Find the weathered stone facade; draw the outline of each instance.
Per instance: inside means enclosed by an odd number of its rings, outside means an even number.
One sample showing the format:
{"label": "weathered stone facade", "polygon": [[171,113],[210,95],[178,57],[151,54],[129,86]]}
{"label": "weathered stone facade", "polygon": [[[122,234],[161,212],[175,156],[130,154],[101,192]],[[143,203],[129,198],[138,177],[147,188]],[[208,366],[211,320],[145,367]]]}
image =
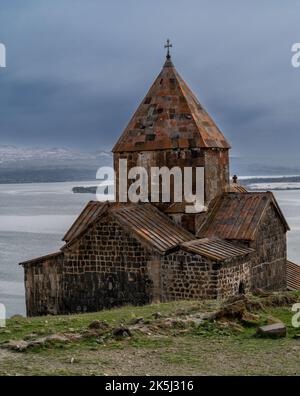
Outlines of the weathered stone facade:
{"label": "weathered stone facade", "polygon": [[183,299],[199,299],[224,298],[246,292],[251,291],[251,270],[256,259],[255,254],[250,254],[242,257],[235,257],[219,263],[201,256],[184,252],[177,254],[171,254],[164,258],[162,262],[162,301],[167,301]]}
{"label": "weathered stone facade", "polygon": [[[118,189],[119,183],[119,163],[120,159],[126,159],[128,171],[135,167],[142,167],[146,169],[148,175],[151,175],[151,167],[161,167],[165,166],[170,170],[174,167],[178,167],[184,172],[184,167],[191,167],[195,169],[198,167],[204,167],[204,180],[205,204],[208,205],[212,199],[224,192],[229,191],[229,157],[227,149],[212,149],[192,148],[178,149],[171,149],[152,151],[141,151],[114,153],[114,168],[116,172],[116,183],[117,189],[116,193],[117,201],[119,200],[119,193]],[[170,188],[171,194],[168,206],[174,202],[173,190],[174,192],[173,178],[170,178]],[[149,176],[149,196],[151,196],[151,179]],[[193,184],[193,191],[196,191],[196,181],[194,177]],[[184,197],[184,191],[182,187],[182,197]],[[130,179],[128,183],[130,186]]]}
{"label": "weathered stone facade", "polygon": [[[274,210],[271,206],[265,215],[257,234],[257,242],[251,244],[249,253],[220,260],[214,260],[206,255],[196,254],[185,251],[184,244],[166,254],[158,251],[146,240],[142,240],[108,214],[104,216],[89,227],[81,236],[65,246],[61,253],[29,262],[24,264],[27,308],[28,316],[37,315],[95,311],[122,305],[140,305],[152,302],[162,302],[183,299],[198,299],[225,298],[259,288],[276,290],[285,288],[285,230]],[[271,247],[275,241],[277,250]],[[248,246],[248,242],[243,243]]]}
{"label": "weathered stone facade", "polygon": [[[125,231],[112,219],[108,218],[93,227],[80,239],[76,242],[76,246],[65,250],[64,287],[64,295],[66,310],[73,312],[77,310],[99,310],[104,308],[128,304],[140,305],[149,302],[149,297],[147,291],[147,281],[146,276],[149,253],[134,237]],[[81,305],[84,300],[85,304]]]}
{"label": "weathered stone facade", "polygon": [[147,276],[147,264],[150,257],[149,252],[134,238],[125,231],[112,219],[107,218],[98,225],[94,226],[80,239],[76,242],[76,246],[65,250],[62,255],[51,257],[35,266],[25,266],[25,278],[27,294],[27,310],[29,315],[35,314],[82,312],[99,310],[127,304],[140,305],[149,303],[151,299],[148,292],[149,282]]}
{"label": "weathered stone facade", "polygon": [[[39,263],[34,263],[25,266],[25,277],[27,309],[27,315],[32,316],[51,314],[60,314],[97,311],[106,308],[110,308],[123,305],[141,305],[153,302],[164,302],[183,299],[201,299],[222,298],[239,293],[239,287],[242,281],[245,285],[245,290],[249,291],[251,258],[245,263],[240,259],[236,258],[221,265],[207,258],[181,250],[165,256],[152,252],[136,241],[130,241],[130,236],[126,232],[122,232],[124,239],[129,236],[129,243],[113,241],[111,247],[116,249],[119,255],[111,256],[99,254],[94,257],[90,249],[95,249],[102,241],[104,230],[109,226],[120,231],[119,227],[115,224],[104,223],[95,230],[91,230],[91,234],[97,234],[90,239],[88,235],[80,241],[77,252],[71,253],[65,252],[62,261],[62,254],[43,260]],[[86,249],[84,245],[86,237],[90,244],[90,248]]]}
{"label": "weathered stone facade", "polygon": [[63,270],[64,258],[62,253],[51,255],[47,257],[39,259],[24,266],[24,274],[26,298],[26,308],[28,316],[32,316],[52,314],[56,314],[60,313],[63,305],[62,301],[63,279]]}
{"label": "weathered stone facade", "polygon": [[258,228],[255,241],[252,242],[248,245],[256,250],[257,256],[255,264],[252,269],[252,286],[258,288],[269,290],[278,290],[286,288],[286,271],[287,253],[286,230],[280,218],[276,212],[273,206],[269,206]]}

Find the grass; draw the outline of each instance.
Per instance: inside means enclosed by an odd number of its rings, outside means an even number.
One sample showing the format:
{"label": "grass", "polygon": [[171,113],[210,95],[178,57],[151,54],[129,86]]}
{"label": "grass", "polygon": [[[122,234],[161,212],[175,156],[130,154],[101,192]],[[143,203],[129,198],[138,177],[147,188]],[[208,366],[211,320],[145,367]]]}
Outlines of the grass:
{"label": "grass", "polygon": [[[199,326],[193,325],[185,329],[175,324],[173,328],[162,328],[157,331],[151,330],[150,334],[135,332],[132,337],[117,340],[111,337],[100,338],[95,335],[72,343],[49,343],[44,346],[33,348],[23,353],[12,352],[5,349],[0,349],[0,375],[171,375],[222,375],[300,375],[300,339],[295,337],[300,331],[292,326],[291,321],[293,313],[290,306],[268,307],[255,313],[259,314],[257,325],[265,324],[270,316],[279,319],[287,326],[288,334],[286,338],[278,339],[263,339],[255,337],[256,327],[252,325],[246,326],[236,321],[207,321]],[[94,313],[64,316],[51,316],[35,318],[26,318],[16,317],[9,320],[5,329],[0,329],[0,344],[10,340],[32,339],[41,336],[66,332],[76,333],[85,331],[90,323],[95,320],[106,321],[112,327],[131,324],[135,318],[144,317],[144,322],[154,324],[153,314],[159,311],[164,317],[181,318],[188,313],[215,310],[220,303],[216,301],[195,302],[190,300],[170,303],[137,307],[131,306]]]}

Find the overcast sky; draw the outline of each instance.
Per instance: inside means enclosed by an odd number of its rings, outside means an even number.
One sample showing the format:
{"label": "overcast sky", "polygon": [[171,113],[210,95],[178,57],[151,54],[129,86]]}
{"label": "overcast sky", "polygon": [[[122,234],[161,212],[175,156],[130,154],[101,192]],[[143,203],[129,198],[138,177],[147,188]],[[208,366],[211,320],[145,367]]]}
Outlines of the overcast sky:
{"label": "overcast sky", "polygon": [[135,109],[160,71],[165,57],[164,42],[169,36],[173,44],[172,58],[177,69],[219,126],[232,145],[234,155],[266,156],[298,162],[300,137],[300,68],[296,69],[291,66],[291,45],[300,41],[299,19],[300,15],[300,1],[263,0],[256,1],[226,0],[58,0],[0,0],[0,41],[7,47],[7,69],[0,68],[0,144],[78,148],[88,150],[109,150],[126,125]]}

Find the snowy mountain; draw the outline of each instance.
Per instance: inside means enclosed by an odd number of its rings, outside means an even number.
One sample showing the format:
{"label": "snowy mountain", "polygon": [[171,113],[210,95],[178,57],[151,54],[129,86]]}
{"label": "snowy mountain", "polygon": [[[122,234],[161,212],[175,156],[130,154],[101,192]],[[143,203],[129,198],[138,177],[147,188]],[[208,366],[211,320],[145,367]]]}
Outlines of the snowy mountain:
{"label": "snowy mountain", "polygon": [[112,156],[111,152],[101,151],[91,153],[75,151],[63,148],[30,148],[18,147],[10,145],[0,145],[0,183],[43,182],[47,182],[93,180],[99,167],[112,165]]}
{"label": "snowy mountain", "polygon": [[[18,147],[10,145],[0,145],[0,166],[17,166],[26,164],[29,165],[40,165],[42,164],[51,166],[61,164],[63,161],[66,165],[69,163],[80,163],[85,162],[89,165],[89,161],[96,162],[102,159],[111,159],[111,153],[102,151],[91,153],[78,152],[62,148],[30,148]],[[59,161],[56,163],[52,161]]]}

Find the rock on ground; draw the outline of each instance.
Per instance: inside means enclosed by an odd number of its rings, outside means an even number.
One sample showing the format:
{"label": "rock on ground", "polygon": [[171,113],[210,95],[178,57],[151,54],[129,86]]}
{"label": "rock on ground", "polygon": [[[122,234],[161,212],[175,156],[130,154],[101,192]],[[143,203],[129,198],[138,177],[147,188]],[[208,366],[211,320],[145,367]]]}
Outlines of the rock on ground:
{"label": "rock on ground", "polygon": [[286,326],[282,323],[276,323],[274,324],[268,325],[259,327],[257,330],[257,334],[263,337],[271,337],[273,338],[286,337],[287,333],[287,331]]}

